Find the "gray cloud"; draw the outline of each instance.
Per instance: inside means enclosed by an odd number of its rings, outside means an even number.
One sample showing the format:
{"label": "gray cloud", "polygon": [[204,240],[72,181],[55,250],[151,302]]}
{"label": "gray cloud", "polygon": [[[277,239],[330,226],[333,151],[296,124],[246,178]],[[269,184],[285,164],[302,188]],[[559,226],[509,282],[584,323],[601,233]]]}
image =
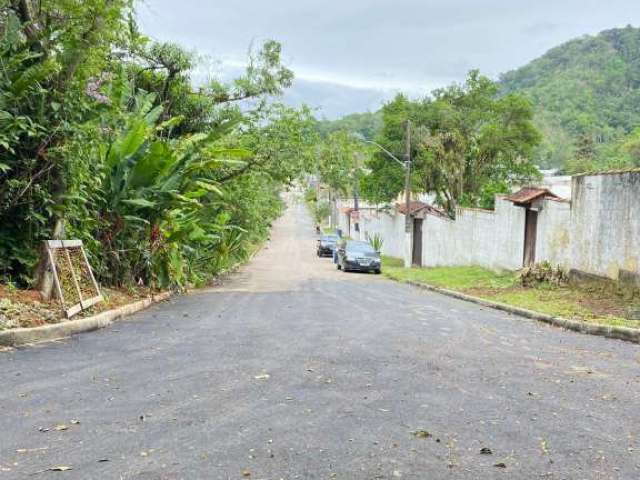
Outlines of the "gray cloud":
{"label": "gray cloud", "polygon": [[148,0],[139,7],[139,20],[144,32],[156,39],[175,41],[221,61],[221,68],[235,67],[244,60],[250,44],[273,38],[283,43],[285,60],[297,75],[298,83],[286,97],[291,102],[305,101],[313,105],[325,104],[328,116],[343,113],[345,109],[366,110],[401,89],[415,96],[463,78],[469,69],[476,68],[491,76],[517,67],[540,55],[553,46],[575,37],[613,27],[640,24],[640,2],[635,0],[466,0],[325,0],[321,2],[297,0],[246,0],[242,2],[226,2],[195,0]]}

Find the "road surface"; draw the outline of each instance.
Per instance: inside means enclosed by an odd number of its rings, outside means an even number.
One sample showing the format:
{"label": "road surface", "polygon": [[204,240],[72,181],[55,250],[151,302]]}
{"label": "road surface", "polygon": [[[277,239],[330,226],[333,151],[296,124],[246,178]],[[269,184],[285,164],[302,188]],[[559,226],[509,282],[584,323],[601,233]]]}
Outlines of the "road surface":
{"label": "road surface", "polygon": [[[566,331],[368,275],[335,271],[330,260],[315,257],[313,227],[302,205],[294,205],[275,225],[271,242],[251,263],[221,286],[175,298],[107,328],[59,342],[0,352],[0,478],[113,479],[545,479],[640,479],[640,346]],[[56,466],[72,468],[63,472],[46,470]]]}

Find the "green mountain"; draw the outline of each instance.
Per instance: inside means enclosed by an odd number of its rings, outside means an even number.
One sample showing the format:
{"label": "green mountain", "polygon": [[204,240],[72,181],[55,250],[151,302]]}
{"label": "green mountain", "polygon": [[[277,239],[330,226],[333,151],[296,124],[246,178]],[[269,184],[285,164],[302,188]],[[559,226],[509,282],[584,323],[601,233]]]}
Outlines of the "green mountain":
{"label": "green mountain", "polygon": [[318,122],[318,130],[324,136],[339,130],[344,130],[357,133],[367,139],[373,139],[382,127],[382,110],[374,112],[355,113],[347,115],[336,120],[322,120]]}
{"label": "green mountain", "polygon": [[545,139],[536,154],[538,163],[545,167],[559,167],[571,172],[593,168],[614,168],[640,164],[640,130],[633,131],[640,126],[640,29],[629,26],[625,28],[606,30],[595,36],[586,36],[572,40],[552,49],[539,58],[516,70],[504,74],[500,80],[504,93],[517,91],[525,94],[533,101],[536,111],[536,123],[542,132]]}

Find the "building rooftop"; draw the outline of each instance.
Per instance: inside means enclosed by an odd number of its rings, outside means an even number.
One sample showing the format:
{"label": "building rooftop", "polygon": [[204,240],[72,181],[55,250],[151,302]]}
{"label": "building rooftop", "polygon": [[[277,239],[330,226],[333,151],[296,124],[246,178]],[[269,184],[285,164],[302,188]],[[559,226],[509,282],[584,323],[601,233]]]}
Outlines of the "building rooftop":
{"label": "building rooftop", "polygon": [[549,190],[550,189],[539,187],[523,187],[518,191],[506,197],[505,198],[515,204],[520,205],[528,204],[540,198],[546,198],[559,199],[560,197]]}
{"label": "building rooftop", "polygon": [[[424,202],[418,201],[410,201],[410,215],[415,215],[419,213],[424,214],[430,214],[442,217],[448,218],[448,215],[443,211],[434,206]],[[396,203],[396,210],[402,214],[406,214],[406,203]]]}

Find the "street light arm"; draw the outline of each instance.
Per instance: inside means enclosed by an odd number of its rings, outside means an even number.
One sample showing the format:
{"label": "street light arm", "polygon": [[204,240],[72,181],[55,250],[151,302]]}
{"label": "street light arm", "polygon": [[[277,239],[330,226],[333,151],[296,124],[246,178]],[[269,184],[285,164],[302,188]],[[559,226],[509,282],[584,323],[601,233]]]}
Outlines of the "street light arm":
{"label": "street light arm", "polygon": [[400,160],[394,155],[381,145],[373,141],[364,139],[363,138],[363,142],[372,144],[379,148],[391,158],[401,165],[404,168],[408,167],[404,164],[406,163]]}

